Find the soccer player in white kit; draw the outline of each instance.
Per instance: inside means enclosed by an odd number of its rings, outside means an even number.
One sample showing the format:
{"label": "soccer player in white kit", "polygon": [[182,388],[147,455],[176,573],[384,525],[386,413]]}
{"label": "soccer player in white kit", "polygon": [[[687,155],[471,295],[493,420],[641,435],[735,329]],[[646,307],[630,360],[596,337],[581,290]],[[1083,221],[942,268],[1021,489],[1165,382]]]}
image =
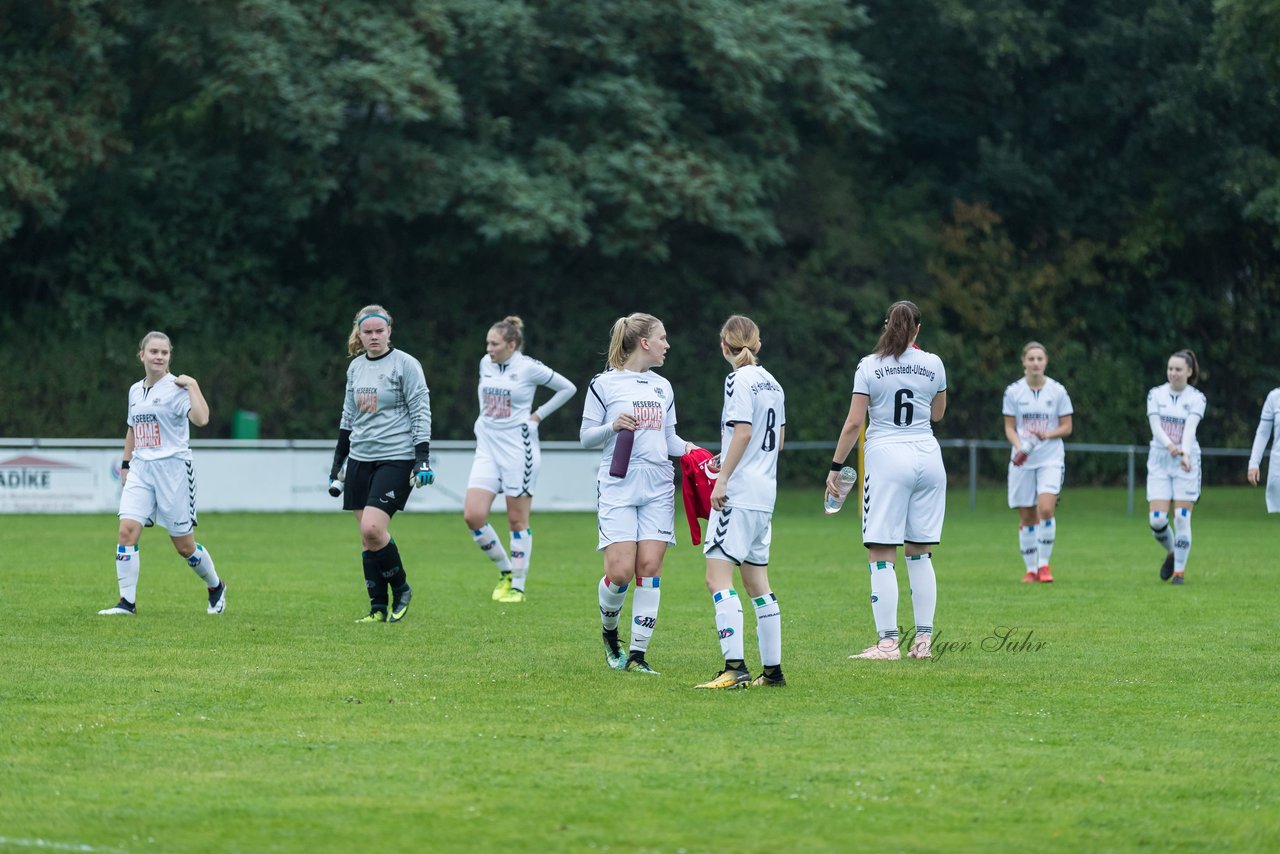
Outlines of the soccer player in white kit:
{"label": "soccer player in white kit", "polygon": [[[1196,431],[1206,412],[1206,398],[1193,384],[1198,375],[1198,364],[1195,354],[1188,348],[1172,354],[1167,363],[1167,382],[1150,390],[1147,397],[1147,413],[1152,436],[1147,465],[1147,497],[1149,504],[1149,523],[1157,542],[1168,552],[1160,570],[1160,578],[1181,586],[1192,541],[1191,514],[1201,492],[1201,457]],[[1169,515],[1172,504],[1174,531],[1170,532]]]}
{"label": "soccer player in white kit", "polygon": [[1008,506],[1019,511],[1019,544],[1025,567],[1023,582],[1053,582],[1050,560],[1056,537],[1056,507],[1065,475],[1065,449],[1062,439],[1072,433],[1072,403],[1064,386],[1045,375],[1048,360],[1045,345],[1033,341],[1025,345],[1022,352],[1024,377],[1006,388],[1002,407],[1005,435],[1012,446],[1008,474]]}
{"label": "soccer player in white kit", "polygon": [[[669,458],[682,456],[695,446],[676,435],[677,417],[671,383],[651,370],[663,365],[670,346],[664,324],[651,314],[635,313],[617,320],[612,329],[606,371],[595,376],[588,385],[580,431],[581,444],[588,448],[604,448],[597,477],[598,503],[598,551],[603,551],[605,574],[597,586],[606,663],[611,669],[658,675],[645,658],[656,625],[660,601],[660,576],[666,549],[674,543],[674,468]],[[614,478],[608,472],[619,432],[634,431],[634,442],[626,477]],[[619,617],[632,581],[636,587],[633,599],[629,655],[623,655],[618,633]]]}
{"label": "soccer player in white kit", "polygon": [[1266,504],[1269,513],[1280,513],[1280,417],[1280,388],[1276,388],[1269,393],[1264,403],[1249,460],[1247,474],[1249,483],[1257,487],[1260,481],[1260,468],[1263,454],[1269,441],[1272,447],[1266,489]]}
{"label": "soccer player in white kit", "polygon": [[[703,551],[706,558],[706,584],[711,595],[724,667],[714,678],[695,687],[706,689],[731,689],[751,686],[780,687],[787,685],[781,669],[781,639],[780,610],[767,575],[771,541],[771,519],[776,499],[778,458],[783,446],[786,420],[784,391],[774,377],[757,362],[761,341],[758,326],[749,318],[735,314],[724,323],[720,335],[721,354],[735,368],[725,379],[721,419],[722,441],[719,471],[711,495],[712,514]],[[754,606],[762,673],[752,682],[744,660],[744,622],[742,604],[732,585],[735,566],[740,568],[743,585]]]}
{"label": "soccer player in white kit", "polygon": [[334,480],[346,462],[343,509],[352,511],[361,532],[362,568],[371,609],[358,623],[395,623],[404,619],[413,596],[397,545],[388,530],[392,515],[405,508],[411,490],[432,484],[435,477],[428,458],[431,433],[430,393],[419,360],[390,345],[393,317],[381,305],[367,305],[356,313],[346,347],[351,360],[347,370],[344,399],[330,479]]}
{"label": "soccer player in white kit", "polygon": [[868,551],[873,615],[879,642],[850,659],[900,660],[901,639],[897,623],[898,586],[894,562],[899,544],[904,548],[916,624],[908,652],[912,658],[930,658],[936,600],[936,580],[930,548],[940,542],[945,512],[946,473],[931,423],[942,419],[946,408],[946,373],[940,357],[914,346],[922,322],[919,308],[908,300],[892,304],[875,351],[858,362],[850,408],[839,438],[827,485],[828,495],[839,495],[839,472],[856,443],[864,420],[869,419],[865,447],[862,540]]}
{"label": "soccer player in white kit", "polygon": [[[527,577],[533,545],[529,517],[541,459],[538,431],[541,420],[564,405],[577,390],[573,382],[521,351],[524,342],[522,318],[512,315],[494,324],[486,335],[486,353],[479,364],[479,415],[474,426],[477,445],[464,503],[464,519],[474,541],[499,569],[499,581],[492,594],[492,600],[509,603],[525,602]],[[487,519],[497,493],[504,492],[509,528],[510,558]],[[535,410],[531,409],[537,387],[548,386],[555,394]]]}
{"label": "soccer player in white kit", "polygon": [[129,389],[128,411],[121,476],[123,483],[119,509],[119,527],[116,566],[120,598],[116,605],[97,612],[101,615],[136,615],[136,591],[140,570],[139,540],[142,528],[154,519],[166,528],[177,551],[206,586],[208,595],[207,614],[221,614],[225,607],[226,584],[217,574],[212,557],[194,537],[197,524],[195,475],[190,447],[189,425],[206,426],[209,420],[209,407],[196,380],[188,375],[173,376],[169,371],[172,348],[168,335],[154,330],[141,339],[138,355],[147,375]]}

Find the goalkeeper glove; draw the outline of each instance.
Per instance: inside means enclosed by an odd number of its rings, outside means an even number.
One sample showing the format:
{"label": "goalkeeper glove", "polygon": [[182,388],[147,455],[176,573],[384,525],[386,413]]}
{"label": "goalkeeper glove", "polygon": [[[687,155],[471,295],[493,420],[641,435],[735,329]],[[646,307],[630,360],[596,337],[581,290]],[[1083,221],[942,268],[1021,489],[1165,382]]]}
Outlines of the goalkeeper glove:
{"label": "goalkeeper glove", "polygon": [[410,478],[410,485],[415,488],[430,485],[434,482],[435,475],[429,464],[429,442],[423,442],[416,445],[415,463]]}
{"label": "goalkeeper glove", "polygon": [[424,462],[416,463],[411,475],[410,484],[415,488],[430,485],[434,482],[435,474],[428,462]]}

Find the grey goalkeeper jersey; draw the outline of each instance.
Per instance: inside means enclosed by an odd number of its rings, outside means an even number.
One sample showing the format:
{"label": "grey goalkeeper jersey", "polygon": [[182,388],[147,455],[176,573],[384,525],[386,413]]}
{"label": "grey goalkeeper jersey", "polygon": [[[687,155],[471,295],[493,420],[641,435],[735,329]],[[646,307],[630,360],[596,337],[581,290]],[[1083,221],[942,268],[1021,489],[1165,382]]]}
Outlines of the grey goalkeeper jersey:
{"label": "grey goalkeeper jersey", "polygon": [[429,391],[421,365],[415,358],[395,349],[391,349],[377,359],[361,353],[349,364],[340,429],[351,430],[350,458],[364,462],[415,458],[415,444],[431,440],[431,415]]}

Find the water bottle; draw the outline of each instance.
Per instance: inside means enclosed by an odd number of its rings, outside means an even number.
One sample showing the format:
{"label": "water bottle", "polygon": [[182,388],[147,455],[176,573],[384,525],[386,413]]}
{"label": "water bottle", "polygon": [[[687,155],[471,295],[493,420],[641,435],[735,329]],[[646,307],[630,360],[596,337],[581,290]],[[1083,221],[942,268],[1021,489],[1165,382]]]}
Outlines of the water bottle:
{"label": "water bottle", "polygon": [[852,466],[845,466],[839,471],[837,492],[835,496],[827,494],[824,501],[824,511],[826,515],[832,515],[839,512],[847,496],[857,481],[857,472]]}
{"label": "water bottle", "polygon": [[1022,446],[1012,457],[1012,462],[1015,467],[1019,467],[1023,465],[1029,457],[1030,453],[1033,452],[1040,443],[1040,439],[1034,435],[1028,434],[1021,434],[1020,438]]}
{"label": "water bottle", "polygon": [[612,477],[619,478],[625,477],[628,471],[635,435],[634,430],[622,430],[617,433],[616,441],[610,465],[609,473]]}

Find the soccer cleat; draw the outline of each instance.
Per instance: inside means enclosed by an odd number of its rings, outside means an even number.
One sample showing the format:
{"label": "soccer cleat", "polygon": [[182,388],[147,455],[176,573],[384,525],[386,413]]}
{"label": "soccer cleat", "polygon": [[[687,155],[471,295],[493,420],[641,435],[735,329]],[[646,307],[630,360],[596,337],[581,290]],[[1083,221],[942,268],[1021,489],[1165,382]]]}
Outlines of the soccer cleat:
{"label": "soccer cleat", "polygon": [[356,623],[378,623],[387,621],[387,613],[385,609],[372,608],[366,616],[355,620]]}
{"label": "soccer cleat", "polygon": [[388,621],[393,623],[401,621],[406,616],[412,596],[412,589],[406,584],[400,591],[395,593],[395,598],[392,605]]}
{"label": "soccer cleat", "polygon": [[1171,551],[1165,559],[1160,569],[1160,577],[1162,581],[1166,581],[1170,579],[1173,574],[1174,560],[1174,556]]}
{"label": "soccer cleat", "polygon": [[626,658],[620,647],[617,630],[602,630],[602,637],[605,649],[605,658],[607,666],[614,670],[623,670],[626,666]]}
{"label": "soccer cleat", "polygon": [[1050,566],[1046,564],[1046,565],[1040,567],[1037,574],[1037,580],[1041,583],[1051,583],[1055,580],[1052,575]]}
{"label": "soccer cleat", "polygon": [[1174,572],[1171,577],[1171,583],[1177,585],[1184,585],[1184,574],[1181,572]]}
{"label": "soccer cleat", "polygon": [[513,588],[497,601],[503,603],[521,603],[526,601],[526,594],[521,590]]}
{"label": "soccer cleat", "polygon": [[750,683],[754,687],[785,687],[787,683],[785,677],[780,673],[775,677],[763,672]]}
{"label": "soccer cleat", "polygon": [[503,574],[491,595],[492,601],[500,601],[512,591],[512,584],[510,575]]}
{"label": "soccer cleat", "polygon": [[746,688],[751,685],[751,678],[748,672],[744,670],[734,670],[726,669],[717,674],[713,679],[695,686],[699,689],[727,689]]}
{"label": "soccer cleat", "polygon": [[1039,580],[1037,572],[1032,570],[1028,570],[1022,579],[1022,583],[1034,583]]}
{"label": "soccer cleat", "polygon": [[136,615],[136,605],[127,601],[122,597],[117,604],[109,608],[98,611],[98,615]]}
{"label": "soccer cleat", "polygon": [[911,646],[908,654],[911,659],[931,659],[931,635],[925,635],[918,635]]}
{"label": "soccer cleat", "polygon": [[222,614],[225,609],[225,600],[226,584],[225,579],[221,579],[217,587],[208,589],[208,604],[207,613],[210,615]]}
{"label": "soccer cleat", "polygon": [[901,654],[898,643],[896,639],[882,639],[878,644],[865,650],[859,654],[850,655],[848,659],[877,660],[900,660]]}
{"label": "soccer cleat", "polygon": [[625,664],[625,670],[629,672],[636,672],[655,676],[660,675],[658,671],[654,670],[645,660],[640,652],[632,652]]}

